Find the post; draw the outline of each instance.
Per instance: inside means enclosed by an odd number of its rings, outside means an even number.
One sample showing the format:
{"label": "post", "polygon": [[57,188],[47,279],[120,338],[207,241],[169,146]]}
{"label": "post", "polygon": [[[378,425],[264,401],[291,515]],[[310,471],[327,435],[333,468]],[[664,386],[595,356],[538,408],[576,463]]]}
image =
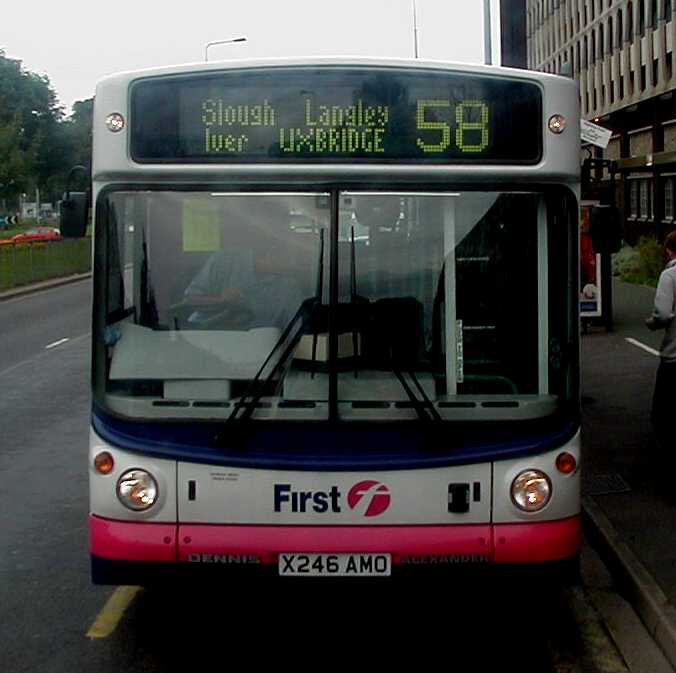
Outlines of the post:
{"label": "post", "polygon": [[227,39],[208,42],[205,47],[204,54],[204,59],[206,63],[208,60],[208,48],[215,45],[226,44],[241,42],[247,42],[247,37],[243,36],[241,37]]}
{"label": "post", "polygon": [[492,52],[491,29],[491,11],[490,4],[491,0],[484,0],[484,38],[485,60],[485,65],[492,65]]}
{"label": "post", "polygon": [[520,68],[527,68],[527,23],[526,0],[500,0],[500,62],[502,66]]}
{"label": "post", "polygon": [[416,0],[412,0],[413,8],[413,22],[414,44],[414,58],[419,59],[418,40],[417,13]]}

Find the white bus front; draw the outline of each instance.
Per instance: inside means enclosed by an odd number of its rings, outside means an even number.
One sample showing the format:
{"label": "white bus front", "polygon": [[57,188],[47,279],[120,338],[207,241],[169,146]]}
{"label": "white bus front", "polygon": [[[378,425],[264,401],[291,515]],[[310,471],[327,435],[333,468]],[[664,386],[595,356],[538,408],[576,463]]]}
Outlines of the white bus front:
{"label": "white bus front", "polygon": [[[96,221],[90,529],[94,579],[98,582],[150,582],[154,573],[208,564],[274,566],[280,574],[390,574],[396,565],[429,563],[558,561],[576,556],[579,546],[578,360],[576,310],[576,142],[547,126],[552,111],[576,124],[570,84],[531,74],[515,77],[495,70],[464,73],[438,66],[319,63],[313,66],[257,67],[113,79],[97,93],[98,154]],[[102,128],[112,111],[123,121],[121,131]]]}

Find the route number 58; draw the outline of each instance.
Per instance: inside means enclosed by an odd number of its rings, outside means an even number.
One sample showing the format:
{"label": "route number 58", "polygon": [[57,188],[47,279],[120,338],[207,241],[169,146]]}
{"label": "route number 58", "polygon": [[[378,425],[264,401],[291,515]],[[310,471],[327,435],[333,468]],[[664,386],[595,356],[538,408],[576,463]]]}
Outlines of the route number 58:
{"label": "route number 58", "polygon": [[[463,153],[475,153],[482,152],[489,145],[489,107],[481,100],[466,100],[457,104],[455,108],[455,133],[454,142],[456,147]],[[418,130],[435,131],[439,133],[438,142],[432,143],[417,137],[417,145],[425,153],[442,153],[451,146],[453,133],[449,123],[440,119],[438,113],[445,109],[451,109],[451,101],[441,99],[437,100],[417,100],[416,124]]]}

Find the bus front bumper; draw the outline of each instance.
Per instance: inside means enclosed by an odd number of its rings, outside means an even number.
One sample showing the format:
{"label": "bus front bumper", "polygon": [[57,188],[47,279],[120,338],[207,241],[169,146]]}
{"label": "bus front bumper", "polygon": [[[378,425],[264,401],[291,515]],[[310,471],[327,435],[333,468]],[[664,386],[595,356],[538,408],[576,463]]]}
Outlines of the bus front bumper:
{"label": "bus front bumper", "polygon": [[141,566],[146,564],[180,566],[197,570],[197,566],[258,566],[276,566],[280,553],[344,553],[361,552],[390,553],[394,565],[536,564],[567,559],[578,556],[581,544],[581,523],[579,515],[555,521],[525,523],[433,526],[292,526],[218,525],[130,522],[112,520],[90,515],[90,552],[97,565],[108,568]]}

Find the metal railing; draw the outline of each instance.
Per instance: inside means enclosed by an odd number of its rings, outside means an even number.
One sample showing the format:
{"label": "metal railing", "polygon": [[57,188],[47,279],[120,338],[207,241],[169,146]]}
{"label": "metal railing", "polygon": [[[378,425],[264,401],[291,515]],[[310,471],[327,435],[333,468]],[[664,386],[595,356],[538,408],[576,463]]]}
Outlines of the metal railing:
{"label": "metal railing", "polygon": [[51,241],[0,242],[0,291],[32,283],[89,271],[91,267],[91,237],[73,239],[67,238]]}

